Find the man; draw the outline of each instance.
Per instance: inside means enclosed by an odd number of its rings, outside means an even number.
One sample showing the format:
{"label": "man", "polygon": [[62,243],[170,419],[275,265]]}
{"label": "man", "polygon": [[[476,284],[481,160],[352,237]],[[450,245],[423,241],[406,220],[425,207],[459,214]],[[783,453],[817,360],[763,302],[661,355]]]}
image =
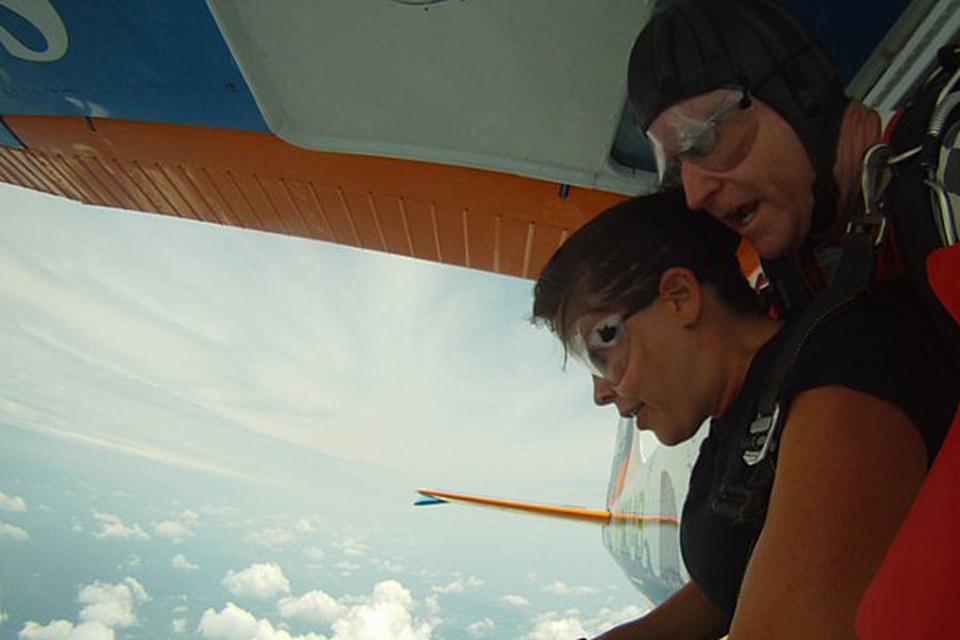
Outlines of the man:
{"label": "man", "polygon": [[[630,59],[628,81],[630,100],[638,126],[645,131],[654,148],[662,182],[682,184],[690,208],[706,210],[751,242],[764,261],[765,270],[787,288],[785,307],[798,309],[806,305],[809,294],[822,290],[837,269],[847,225],[865,210],[861,195],[862,162],[867,151],[881,140],[881,116],[846,97],[839,74],[814,38],[783,8],[768,0],[680,0],[652,18],[638,37]],[[946,341],[960,353],[960,337],[955,326],[931,292],[925,278],[925,257],[941,242],[926,192],[915,193],[913,187],[922,188],[922,178],[899,178],[907,173],[899,168],[892,185],[883,199],[889,224],[876,232],[886,231],[876,276],[909,305],[921,311]],[[909,133],[897,126],[894,143],[898,152],[919,142],[923,135],[913,123]]]}
{"label": "man", "polygon": [[[794,304],[793,315],[810,302],[796,292],[820,292],[834,277],[849,222],[860,223],[867,208],[861,193],[861,178],[875,185],[869,213],[883,212],[887,228],[871,222],[883,241],[874,285],[920,314],[947,353],[960,356],[960,331],[931,292],[926,270],[928,256],[940,243],[953,241],[949,224],[938,224],[944,208],[936,202],[951,199],[956,210],[957,194],[930,193],[924,183],[931,179],[931,164],[950,170],[951,162],[938,157],[943,141],[925,136],[934,112],[956,97],[960,47],[945,48],[938,53],[939,69],[919,87],[901,116],[883,137],[879,115],[847,98],[833,66],[810,35],[781,6],[760,0],[681,0],[653,19],[637,39],[630,61],[629,90],[637,121],[653,143],[662,181],[681,183],[691,207],[702,207],[750,241]],[[951,496],[957,486],[955,469],[939,465],[938,483],[924,487],[927,498],[904,529],[859,615],[863,637],[901,637],[905,628],[944,631],[943,618],[956,594],[941,588],[933,599],[921,588],[903,594],[898,585],[945,584],[957,562],[956,544],[934,544],[956,530],[929,517],[950,507],[930,502],[929,496]],[[882,139],[889,138],[891,158],[871,151],[889,171],[862,170],[865,156]],[[960,109],[954,108],[941,131],[956,146],[955,124]],[[890,605],[905,599],[923,620],[912,620]],[[956,193],[958,174],[946,172],[936,176]],[[935,549],[926,565],[916,563],[917,549]],[[890,344],[878,341],[876,349],[890,349]],[[789,287],[791,278],[801,286]]]}
{"label": "man", "polygon": [[626,201],[606,211],[572,235],[547,264],[536,284],[533,317],[560,337],[570,355],[585,363],[593,374],[596,404],[610,404],[668,446],[689,440],[709,417],[709,431],[693,471],[681,521],[681,549],[692,581],[649,614],[601,635],[604,640],[718,638],[728,631],[737,639],[852,638],[855,608],[912,499],[950,423],[960,381],[945,374],[944,362],[908,317],[865,299],[838,312],[818,329],[791,368],[780,396],[778,456],[767,512],[761,522],[731,522],[718,506],[725,492],[751,478],[752,468],[741,456],[741,443],[751,430],[764,385],[787,341],[790,325],[763,314],[736,261],[738,237],[708,215],[687,210],[681,193],[669,192]]}

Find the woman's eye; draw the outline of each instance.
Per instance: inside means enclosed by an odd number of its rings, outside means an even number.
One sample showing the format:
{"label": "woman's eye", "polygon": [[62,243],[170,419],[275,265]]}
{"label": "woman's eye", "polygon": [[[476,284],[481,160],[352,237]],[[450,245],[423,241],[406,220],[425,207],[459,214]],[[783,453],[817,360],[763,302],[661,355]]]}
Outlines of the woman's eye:
{"label": "woman's eye", "polygon": [[615,343],[619,337],[622,326],[622,321],[619,316],[615,316],[598,322],[594,329],[593,333],[592,346],[597,347],[606,347]]}
{"label": "woman's eye", "polygon": [[597,332],[602,342],[608,344],[613,342],[616,338],[618,331],[618,327],[614,325],[605,325],[598,328]]}

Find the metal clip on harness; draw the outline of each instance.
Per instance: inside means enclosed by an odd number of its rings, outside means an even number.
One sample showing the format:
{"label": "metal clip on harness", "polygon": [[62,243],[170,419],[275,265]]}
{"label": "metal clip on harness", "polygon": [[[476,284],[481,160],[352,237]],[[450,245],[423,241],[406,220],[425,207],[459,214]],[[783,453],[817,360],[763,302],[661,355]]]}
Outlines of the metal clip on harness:
{"label": "metal clip on harness", "polygon": [[864,212],[851,218],[846,229],[846,234],[869,232],[873,239],[874,246],[879,246],[884,240],[887,224],[886,218],[881,209],[880,199],[889,179],[888,165],[894,153],[888,144],[878,144],[868,149],[864,157],[861,178],[861,189],[864,206]]}
{"label": "metal clip on harness", "polygon": [[947,130],[947,124],[951,114],[960,106],[960,91],[954,90],[960,78],[960,69],[955,70],[939,96],[928,126],[921,148],[920,162],[924,172],[926,185],[931,189],[933,197],[933,206],[936,216],[936,223],[945,246],[956,244],[958,240],[956,221],[947,188],[938,176],[938,170],[941,160],[941,150]]}

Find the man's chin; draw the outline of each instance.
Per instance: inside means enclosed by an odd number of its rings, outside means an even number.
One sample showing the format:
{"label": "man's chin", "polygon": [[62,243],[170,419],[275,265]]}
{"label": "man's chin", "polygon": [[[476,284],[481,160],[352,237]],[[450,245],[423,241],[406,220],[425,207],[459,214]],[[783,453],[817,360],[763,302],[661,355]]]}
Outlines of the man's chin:
{"label": "man's chin", "polygon": [[760,233],[745,235],[743,236],[753,247],[758,255],[765,260],[775,260],[786,257],[795,253],[799,247],[794,245],[803,244],[801,243],[791,242],[789,238],[780,237],[785,234],[781,231],[780,233],[772,232]]}

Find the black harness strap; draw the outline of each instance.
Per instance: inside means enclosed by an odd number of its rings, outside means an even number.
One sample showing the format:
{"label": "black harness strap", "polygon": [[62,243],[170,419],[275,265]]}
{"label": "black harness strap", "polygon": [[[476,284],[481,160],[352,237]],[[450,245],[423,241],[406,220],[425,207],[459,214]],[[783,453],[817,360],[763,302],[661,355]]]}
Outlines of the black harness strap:
{"label": "black harness strap", "polygon": [[828,320],[841,310],[858,300],[868,292],[873,275],[877,248],[883,238],[886,227],[885,219],[880,209],[880,176],[890,152],[886,145],[878,145],[868,151],[864,160],[863,185],[865,212],[851,219],[844,238],[841,260],[833,281],[822,293],[815,297],[794,325],[773,364],[759,400],[757,413],[742,444],[744,463],[752,469],[745,483],[723,485],[713,498],[711,507],[715,512],[736,523],[755,525],[758,532],[765,519],[769,494],[775,471],[779,428],[782,421],[780,402],[786,381],[812,335]]}
{"label": "black harness strap", "polygon": [[[883,144],[871,148],[864,157],[861,186],[865,211],[851,220],[845,234],[840,264],[830,285],[806,306],[776,357],[760,397],[757,413],[742,444],[742,457],[749,470],[746,481],[722,486],[710,505],[715,512],[736,523],[753,525],[758,536],[764,522],[776,467],[779,429],[783,420],[780,403],[787,379],[812,335],[836,313],[863,297],[869,290],[873,277],[877,249],[886,234],[887,218],[882,197],[891,178],[891,169],[906,161],[916,153],[923,169],[922,181],[933,195],[931,203],[942,245],[958,242],[960,214],[951,209],[952,187],[960,184],[960,157],[948,151],[942,158],[945,137],[960,141],[958,115],[960,107],[960,45],[949,45],[938,52],[939,65],[920,89],[935,99],[921,113],[926,113],[921,144],[914,150],[900,150],[895,158],[890,146]],[[793,265],[769,264],[771,275],[782,278],[776,285],[789,300],[798,289],[790,280]],[[903,236],[905,228],[899,225],[898,235]]]}
{"label": "black harness strap", "polygon": [[812,299],[812,292],[801,271],[796,265],[792,256],[787,256],[772,260],[761,259],[763,273],[767,280],[766,284],[759,292],[761,299],[761,306],[766,312],[773,307],[777,308],[778,313],[788,315],[795,314],[808,306]]}

